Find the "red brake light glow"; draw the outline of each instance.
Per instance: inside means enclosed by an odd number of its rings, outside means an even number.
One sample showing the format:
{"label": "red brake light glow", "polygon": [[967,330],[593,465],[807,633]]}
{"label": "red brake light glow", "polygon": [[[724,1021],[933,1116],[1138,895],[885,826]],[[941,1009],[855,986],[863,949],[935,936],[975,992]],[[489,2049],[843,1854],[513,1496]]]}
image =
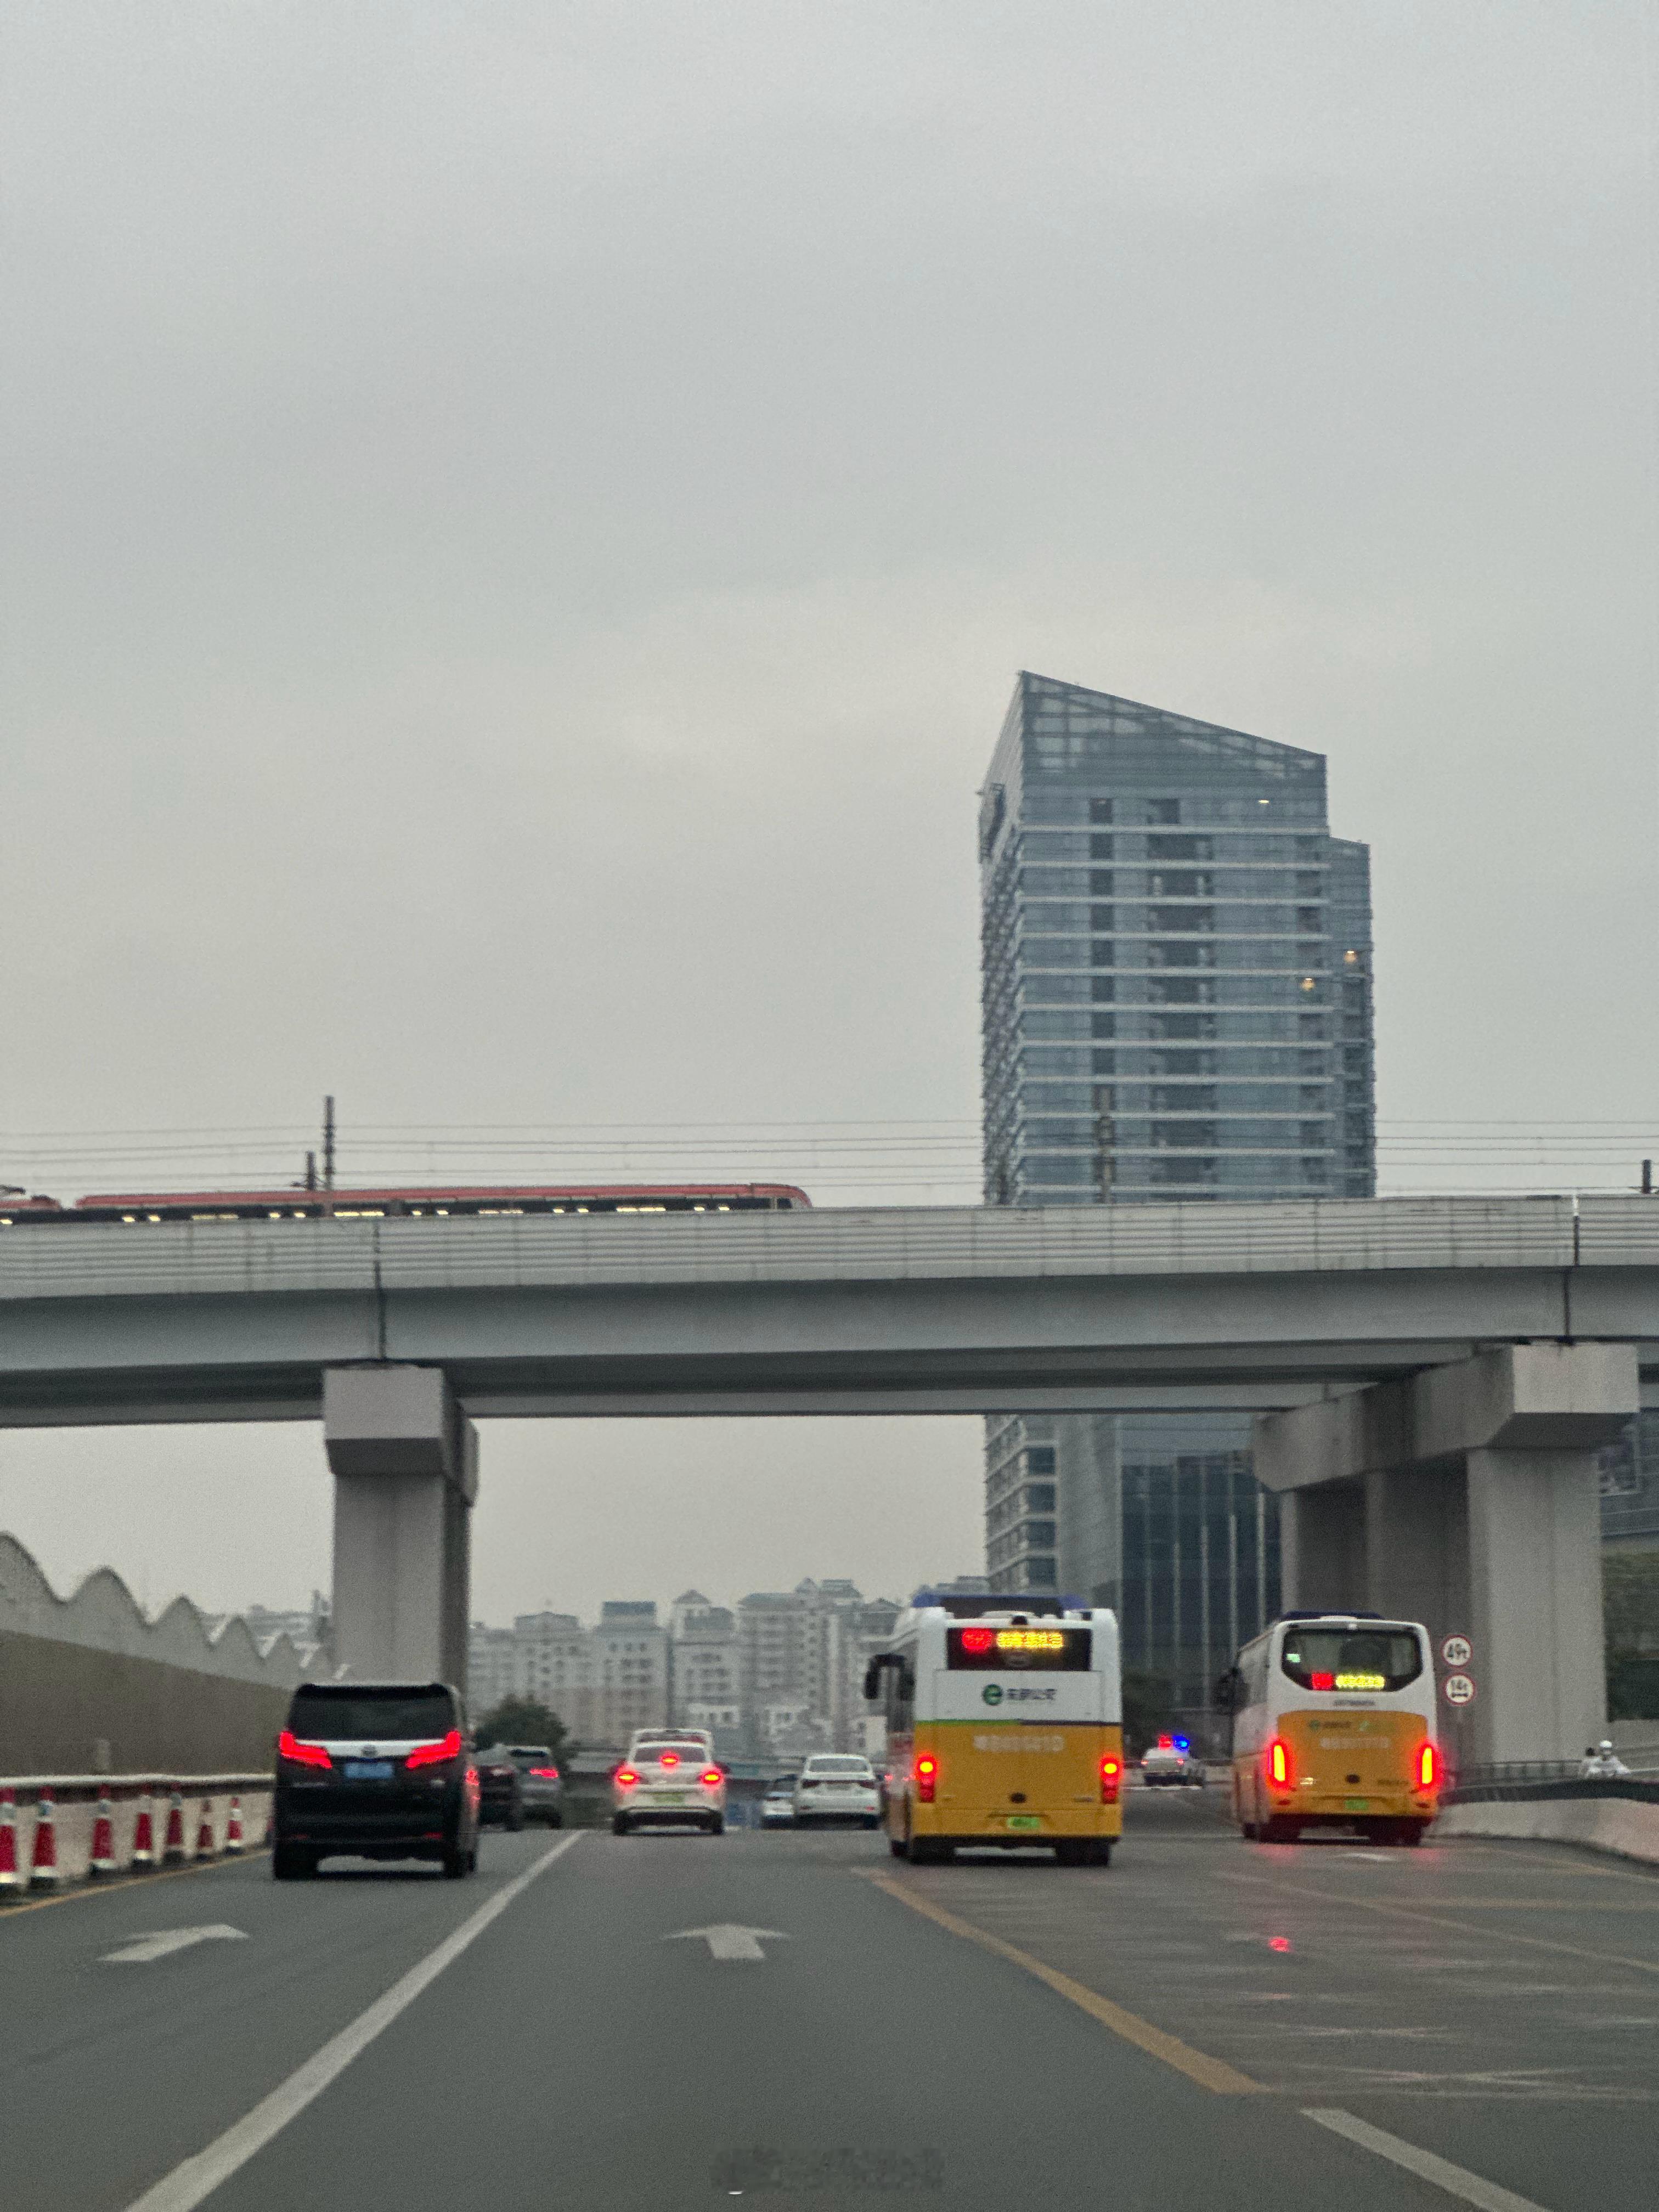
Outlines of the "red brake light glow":
{"label": "red brake light glow", "polygon": [[703,1785],[709,1787],[716,1787],[725,1779],[721,1771],[714,1767],[711,1767],[704,1771],[700,1778]]}
{"label": "red brake light glow", "polygon": [[1310,1687],[1316,1692],[1333,1692],[1336,1686],[1334,1674],[1328,1671],[1313,1671],[1310,1676]]}
{"label": "red brake light glow", "polygon": [[672,1751],[663,1751],[659,1756],[659,1764],[665,1770],[677,1767],[679,1763],[679,1754]]}
{"label": "red brake light glow", "polygon": [[962,1648],[968,1652],[981,1653],[992,1649],[994,1640],[994,1632],[985,1628],[969,1628],[962,1631],[961,1640]]}
{"label": "red brake light glow", "polygon": [[1099,1765],[1102,1803],[1113,1804],[1117,1802],[1122,1771],[1121,1759],[1110,1753],[1101,1756]]}
{"label": "red brake light glow", "polygon": [[625,1789],[631,1788],[638,1784],[639,1778],[638,1773],[630,1768],[624,1766],[618,1769],[614,1778],[617,1785]]}
{"label": "red brake light glow", "polygon": [[409,1770],[444,1762],[460,1757],[462,1750],[462,1738],[459,1730],[452,1729],[442,1740],[415,1747],[405,1756],[405,1767]]}
{"label": "red brake light glow", "polygon": [[558,1778],[558,1770],[555,1767],[538,1767],[528,1770],[529,1774],[535,1778]]}
{"label": "red brake light glow", "polygon": [[1268,1747],[1267,1759],[1269,1779],[1276,1788],[1288,1788],[1291,1784],[1293,1774],[1291,1754],[1288,1743],[1283,1738],[1275,1738]]}
{"label": "red brake light glow", "polygon": [[1437,1788],[1440,1777],[1439,1759],[1437,1747],[1432,1741],[1425,1741],[1419,1747],[1417,1756],[1417,1787],[1425,1790]]}
{"label": "red brake light glow", "polygon": [[278,1734],[277,1747],[279,1757],[296,1764],[324,1769],[331,1769],[331,1758],[325,1747],[317,1743],[301,1741],[289,1730],[284,1729]]}
{"label": "red brake light glow", "polygon": [[919,1802],[934,1803],[939,1771],[939,1762],[932,1754],[922,1754],[915,1759],[914,1771]]}

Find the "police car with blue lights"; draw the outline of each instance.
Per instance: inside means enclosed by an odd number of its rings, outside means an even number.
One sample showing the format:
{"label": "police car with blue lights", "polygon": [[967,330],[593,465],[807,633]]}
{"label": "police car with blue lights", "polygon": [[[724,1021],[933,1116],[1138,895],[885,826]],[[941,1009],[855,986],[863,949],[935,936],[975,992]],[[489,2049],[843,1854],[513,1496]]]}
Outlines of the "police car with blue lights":
{"label": "police car with blue lights", "polygon": [[1165,1733],[1145,1753],[1140,1762],[1140,1780],[1145,1786],[1203,1786],[1206,1779],[1203,1762],[1193,1754],[1188,1737]]}

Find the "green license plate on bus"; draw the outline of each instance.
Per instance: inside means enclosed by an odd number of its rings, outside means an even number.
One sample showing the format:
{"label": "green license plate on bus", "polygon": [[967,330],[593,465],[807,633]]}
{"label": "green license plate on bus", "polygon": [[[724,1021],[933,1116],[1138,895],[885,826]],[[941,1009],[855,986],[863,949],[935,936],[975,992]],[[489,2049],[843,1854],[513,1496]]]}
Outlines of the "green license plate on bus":
{"label": "green license plate on bus", "polygon": [[1043,1825],[1041,1816],[1017,1814],[1006,1817],[1006,1825],[1010,1830],[1021,1831],[1040,1831]]}
{"label": "green license plate on bus", "polygon": [[1369,1799],[1364,1797],[1345,1798],[1345,1809],[1350,1812],[1363,1813],[1369,1810]]}

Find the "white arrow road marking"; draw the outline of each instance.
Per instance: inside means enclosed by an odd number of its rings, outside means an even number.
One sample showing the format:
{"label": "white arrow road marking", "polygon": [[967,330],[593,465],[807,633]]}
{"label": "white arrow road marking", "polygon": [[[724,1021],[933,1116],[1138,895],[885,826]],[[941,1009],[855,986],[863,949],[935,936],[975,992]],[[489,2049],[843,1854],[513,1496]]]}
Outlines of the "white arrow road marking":
{"label": "white arrow road marking", "polygon": [[223,1923],[154,1932],[143,1936],[130,1944],[103,1957],[101,1963],[148,1963],[204,1942],[220,1940],[248,1940],[245,1931]]}
{"label": "white arrow road marking", "polygon": [[764,1961],[766,1955],[762,1947],[762,1940],[791,1940],[784,1932],[724,1923],[696,1929],[678,1931],[660,1940],[707,1940],[711,1957],[718,1960]]}

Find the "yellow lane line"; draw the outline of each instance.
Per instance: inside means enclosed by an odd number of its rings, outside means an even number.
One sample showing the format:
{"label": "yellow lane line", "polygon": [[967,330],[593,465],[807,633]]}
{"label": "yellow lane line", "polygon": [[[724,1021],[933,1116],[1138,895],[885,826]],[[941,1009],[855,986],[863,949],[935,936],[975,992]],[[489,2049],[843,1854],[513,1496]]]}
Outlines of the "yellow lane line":
{"label": "yellow lane line", "polygon": [[1200,2051],[1003,1939],[991,1934],[923,1897],[888,1875],[873,1873],[865,1876],[878,1888],[941,1927],[1027,1972],[1115,2034],[1213,2093],[1223,2094],[1261,2094],[1262,2085],[1220,2060]]}
{"label": "yellow lane line", "polygon": [[0,1923],[28,1912],[112,1894],[131,1887],[149,1886],[170,1879],[221,1869],[267,1855],[268,1847],[258,1847],[240,1854],[131,1875],[118,1881],[85,1882],[52,1895],[15,1904],[0,1905]]}
{"label": "yellow lane line", "polygon": [[1513,1930],[1482,1927],[1441,1913],[1276,1881],[1268,1877],[1228,1872],[1219,1877],[1231,1882],[1265,1888],[1279,1896],[1305,1898],[1464,1933],[1606,1965],[1620,1965],[1647,1974],[1659,1975],[1659,1960],[1640,1959],[1591,1950],[1560,1942],[1529,1937]]}

